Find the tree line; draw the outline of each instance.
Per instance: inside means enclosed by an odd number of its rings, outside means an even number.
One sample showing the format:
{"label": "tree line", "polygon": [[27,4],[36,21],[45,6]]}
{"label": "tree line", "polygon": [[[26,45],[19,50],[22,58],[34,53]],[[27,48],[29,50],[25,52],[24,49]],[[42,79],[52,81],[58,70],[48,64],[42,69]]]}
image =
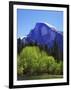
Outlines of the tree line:
{"label": "tree line", "polygon": [[52,55],[55,59],[59,60],[63,60],[63,51],[61,51],[56,42],[56,41],[55,39],[54,46],[51,48],[49,48],[48,45],[41,45],[38,43],[36,42],[38,41],[32,42],[30,42],[26,44],[22,42],[23,41],[19,38],[18,40],[17,38],[17,53],[19,54],[22,50],[24,48],[27,46],[38,46],[41,52],[41,50],[43,50],[50,55]]}

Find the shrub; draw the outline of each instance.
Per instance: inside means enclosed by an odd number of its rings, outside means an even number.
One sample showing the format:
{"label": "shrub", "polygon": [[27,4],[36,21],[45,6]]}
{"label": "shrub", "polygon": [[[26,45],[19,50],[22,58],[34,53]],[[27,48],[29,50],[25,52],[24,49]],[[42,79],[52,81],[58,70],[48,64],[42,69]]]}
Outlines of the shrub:
{"label": "shrub", "polygon": [[40,51],[39,47],[35,46],[27,46],[24,48],[23,49],[19,55],[18,54],[17,65],[17,71],[19,75],[30,74],[44,74],[42,73],[55,74],[56,75],[57,74],[58,75],[63,74],[63,65],[62,61],[58,62],[55,60],[53,56],[48,56],[48,54],[44,51],[42,50]]}
{"label": "shrub", "polygon": [[21,76],[23,75],[23,71],[24,69],[23,64],[21,59],[21,62],[19,57],[18,55],[17,62],[17,74]]}

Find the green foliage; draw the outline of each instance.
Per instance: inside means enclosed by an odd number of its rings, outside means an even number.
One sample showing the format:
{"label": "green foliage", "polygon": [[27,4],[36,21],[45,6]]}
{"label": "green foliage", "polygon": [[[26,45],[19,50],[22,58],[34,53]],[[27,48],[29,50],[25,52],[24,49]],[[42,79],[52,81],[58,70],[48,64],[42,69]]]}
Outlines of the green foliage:
{"label": "green foliage", "polygon": [[33,74],[31,75],[37,74],[41,74],[46,73],[50,74],[59,75],[63,73],[63,65],[62,61],[57,62],[54,58],[53,56],[49,56],[44,50],[40,50],[38,46],[27,46],[24,48],[23,49],[20,54],[19,54],[17,58],[18,58],[17,61],[17,71],[18,75],[23,76],[21,75],[29,74]]}
{"label": "green foliage", "polygon": [[63,72],[63,62],[61,61],[58,63],[56,63],[55,73],[58,75],[62,74],[61,75],[64,73]]}
{"label": "green foliage", "polygon": [[21,75],[22,77],[24,68],[23,66],[22,59],[21,62],[19,57],[18,55],[17,64],[17,69],[18,75]]}

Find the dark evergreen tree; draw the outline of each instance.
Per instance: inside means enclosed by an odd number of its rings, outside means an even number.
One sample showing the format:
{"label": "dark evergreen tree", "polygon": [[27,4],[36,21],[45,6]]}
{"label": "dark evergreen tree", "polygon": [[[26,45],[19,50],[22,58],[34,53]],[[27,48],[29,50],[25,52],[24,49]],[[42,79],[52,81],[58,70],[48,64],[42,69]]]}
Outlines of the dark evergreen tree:
{"label": "dark evergreen tree", "polygon": [[17,41],[17,53],[20,53],[21,49],[22,51],[23,45],[20,38],[18,38]]}
{"label": "dark evergreen tree", "polygon": [[63,53],[58,46],[56,42],[56,40],[55,40],[53,49],[52,50],[52,54],[55,58],[55,59],[59,60],[63,60]]}

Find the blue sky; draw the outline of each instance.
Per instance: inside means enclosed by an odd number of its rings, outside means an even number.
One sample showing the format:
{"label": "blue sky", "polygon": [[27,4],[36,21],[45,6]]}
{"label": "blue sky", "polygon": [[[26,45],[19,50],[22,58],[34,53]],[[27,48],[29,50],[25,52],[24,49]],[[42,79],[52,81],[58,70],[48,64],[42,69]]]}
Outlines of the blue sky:
{"label": "blue sky", "polygon": [[54,11],[42,10],[38,10],[24,9],[17,9],[17,37],[23,37],[29,34],[29,33],[35,26],[37,22],[45,22],[50,24],[56,27],[58,31],[63,31],[63,11]]}

